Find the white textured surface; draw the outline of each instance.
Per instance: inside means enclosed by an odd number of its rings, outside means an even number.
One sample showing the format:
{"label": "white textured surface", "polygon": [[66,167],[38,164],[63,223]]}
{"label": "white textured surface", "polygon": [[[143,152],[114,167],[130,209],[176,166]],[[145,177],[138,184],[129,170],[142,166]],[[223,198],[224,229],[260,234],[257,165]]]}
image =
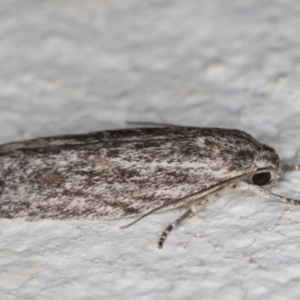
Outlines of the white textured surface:
{"label": "white textured surface", "polygon": [[[245,130],[260,141],[273,146],[285,161],[300,163],[300,98],[300,3],[295,0],[267,1],[187,0],[183,1],[117,0],[90,1],[70,0],[50,1],[2,0],[0,6],[0,142],[66,133],[85,132],[125,126],[125,120],[149,120],[191,125],[231,127]],[[129,220],[93,223],[19,223],[0,221],[0,299],[229,299],[300,299],[300,207],[289,208],[275,201],[268,201],[247,192],[238,192],[227,196],[193,218],[188,220],[170,235],[163,250],[157,250],[157,240],[163,229],[182,212],[177,210],[155,214],[126,230],[118,229]],[[284,175],[272,191],[300,199],[300,173],[294,172]]]}

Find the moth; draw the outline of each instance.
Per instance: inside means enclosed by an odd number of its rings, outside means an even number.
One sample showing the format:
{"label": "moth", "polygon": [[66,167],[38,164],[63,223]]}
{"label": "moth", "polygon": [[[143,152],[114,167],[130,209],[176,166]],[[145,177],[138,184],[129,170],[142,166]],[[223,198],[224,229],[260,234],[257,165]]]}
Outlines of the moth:
{"label": "moth", "polygon": [[293,204],[299,205],[300,201],[273,194],[262,186],[273,184],[283,171],[300,170],[299,165],[283,165],[274,149],[257,141],[250,135],[242,131],[234,129],[169,126],[160,126],[106,131],[84,134],[56,136],[9,143],[0,146],[0,218],[16,219],[30,221],[49,220],[105,220],[140,216],[126,227],[155,212],[184,206],[188,208],[184,214],[168,226],[162,234],[157,247],[162,248],[165,240],[170,231],[186,218],[193,215],[225,194],[242,186],[267,199],[274,199]]}

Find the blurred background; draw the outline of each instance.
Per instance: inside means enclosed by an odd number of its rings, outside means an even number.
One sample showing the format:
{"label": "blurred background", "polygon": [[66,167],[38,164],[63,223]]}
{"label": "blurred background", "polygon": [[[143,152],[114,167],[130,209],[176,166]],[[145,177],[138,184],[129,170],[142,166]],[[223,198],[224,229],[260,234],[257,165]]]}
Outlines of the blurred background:
{"label": "blurred background", "polygon": [[[237,128],[246,131],[262,142],[274,147],[285,161],[299,163],[300,119],[300,2],[295,0],[260,1],[256,0],[163,0],[98,0],[43,0],[0,0],[0,143],[43,136],[85,132],[126,127],[125,121],[148,121],[205,127]],[[0,299],[80,299],[263,299],[298,299],[300,278],[299,229],[300,213],[296,210],[289,211],[281,204],[243,193],[222,199],[211,208],[186,222],[168,239],[166,249],[159,252],[156,248],[157,237],[167,224],[178,216],[176,211],[158,214],[121,233],[118,228],[125,221],[107,222],[96,224],[29,224],[0,222]],[[300,199],[299,174],[287,174],[274,191]]]}

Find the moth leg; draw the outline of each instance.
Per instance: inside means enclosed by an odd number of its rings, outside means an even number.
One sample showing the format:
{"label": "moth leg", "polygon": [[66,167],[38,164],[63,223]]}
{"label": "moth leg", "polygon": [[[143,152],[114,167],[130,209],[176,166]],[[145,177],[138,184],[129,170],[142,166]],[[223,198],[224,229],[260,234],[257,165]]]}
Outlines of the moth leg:
{"label": "moth leg", "polygon": [[190,209],[167,227],[162,234],[158,244],[158,248],[161,249],[166,238],[169,233],[181,222],[185,219],[192,214],[193,215],[194,215],[202,209],[215,201],[227,192],[236,188],[236,184],[232,184],[234,185],[228,185],[227,187],[218,189],[218,190],[211,194],[207,196],[202,197],[191,203],[190,208]]}
{"label": "moth leg", "polygon": [[267,199],[275,199],[281,201],[285,203],[289,203],[295,205],[300,205],[300,200],[297,200],[285,197],[275,194],[274,194],[268,190],[256,185],[253,185],[245,182],[242,184],[250,190],[263,197]]}
{"label": "moth leg", "polygon": [[163,244],[166,238],[171,231],[172,230],[181,222],[185,219],[192,214],[194,214],[193,210],[191,208],[188,210],[181,216],[167,227],[163,232],[161,236],[159,241],[158,246],[159,249],[163,248]]}
{"label": "moth leg", "polygon": [[[178,199],[175,199],[172,203],[164,204],[160,206],[155,208],[141,216],[132,222],[120,228],[126,228],[134,224],[142,219],[147,216],[157,211],[167,208],[175,203],[181,203],[177,206],[189,205],[190,205],[190,209],[184,214],[174,222],[168,226],[162,234],[157,248],[161,249],[166,238],[170,231],[174,228],[182,221],[190,215],[194,214],[204,207],[212,203],[220,197],[227,192],[236,188],[238,183],[229,181],[233,180],[237,181],[236,180],[240,177],[238,176],[225,181],[208,188],[205,195],[201,196],[201,192],[197,192],[183,197]],[[189,203],[185,201],[191,199]],[[171,208],[177,207],[175,205]],[[192,200],[196,198],[197,196],[196,200]]]}
{"label": "moth leg", "polygon": [[298,170],[300,170],[300,165],[283,165],[282,168],[283,172]]}

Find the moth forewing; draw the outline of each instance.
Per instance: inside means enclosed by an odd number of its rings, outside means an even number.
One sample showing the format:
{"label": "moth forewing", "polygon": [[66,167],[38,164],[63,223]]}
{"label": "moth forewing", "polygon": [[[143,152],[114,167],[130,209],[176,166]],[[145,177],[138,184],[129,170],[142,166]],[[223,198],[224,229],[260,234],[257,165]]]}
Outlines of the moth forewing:
{"label": "moth forewing", "polygon": [[[184,206],[191,207],[186,213],[166,229],[160,242],[160,248],[169,231],[186,218],[216,200],[221,196],[236,187],[236,182],[245,181],[250,186],[270,184],[280,174],[280,161],[274,149],[260,143],[247,133],[235,129],[179,127],[174,126],[161,128],[145,128],[105,131],[86,134],[43,138],[0,145],[0,217],[5,218],[37,221],[45,219],[60,220],[104,220],[147,215],[156,211]],[[262,188],[252,190],[269,199],[270,194],[261,192]],[[290,170],[292,166],[285,166],[283,170]]]}

